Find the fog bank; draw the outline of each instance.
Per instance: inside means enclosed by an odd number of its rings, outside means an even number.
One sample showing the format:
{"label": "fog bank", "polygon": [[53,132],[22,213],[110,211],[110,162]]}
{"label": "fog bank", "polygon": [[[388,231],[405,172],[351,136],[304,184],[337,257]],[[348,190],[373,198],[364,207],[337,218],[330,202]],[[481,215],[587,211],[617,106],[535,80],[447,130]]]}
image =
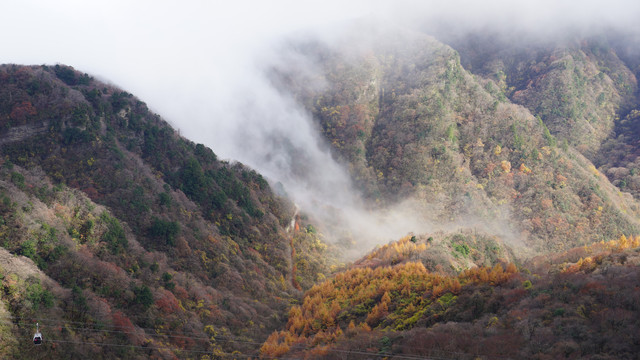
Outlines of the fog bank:
{"label": "fog bank", "polygon": [[[262,173],[274,183],[281,183],[285,190],[302,209],[321,221],[344,224],[340,231],[348,237],[369,243],[382,243],[408,233],[432,231],[439,228],[428,220],[427,214],[419,214],[408,204],[401,204],[385,212],[374,212],[364,206],[352,184],[345,168],[334,160],[308,113],[288,95],[280,92],[272,85],[265,71],[269,62],[279,58],[278,47],[282,38],[302,34],[316,36],[328,42],[339,38],[342,24],[363,18],[383,24],[397,24],[418,30],[434,29],[465,32],[486,29],[506,34],[516,29],[542,37],[556,37],[569,27],[587,31],[594,28],[612,28],[633,33],[640,33],[637,16],[640,11],[640,4],[627,1],[545,1],[526,2],[502,1],[297,1],[181,1],[82,1],[78,0],[48,1],[24,0],[5,5],[0,15],[1,47],[0,62],[27,64],[65,64],[115,84],[137,96],[178,129],[184,137],[211,147],[219,157],[240,161]],[[312,75],[316,69],[300,60],[291,66],[307,66]],[[366,40],[376,42],[375,34],[363,34]]]}

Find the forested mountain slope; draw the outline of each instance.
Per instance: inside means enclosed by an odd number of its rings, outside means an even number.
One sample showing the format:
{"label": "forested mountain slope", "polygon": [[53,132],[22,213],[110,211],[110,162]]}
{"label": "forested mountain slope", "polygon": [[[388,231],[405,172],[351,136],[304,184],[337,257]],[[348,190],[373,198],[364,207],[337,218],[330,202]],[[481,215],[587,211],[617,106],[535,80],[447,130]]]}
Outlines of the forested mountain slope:
{"label": "forested mountain slope", "polygon": [[[38,318],[52,356],[83,358],[89,354],[99,358],[198,357],[207,353],[252,352],[271,330],[282,325],[282,314],[300,295],[300,283],[310,285],[327,270],[324,264],[326,246],[310,246],[319,242],[317,234],[302,232],[295,237],[287,230],[295,211],[291,203],[273,193],[265,178],[240,164],[220,161],[210,149],[180,137],[169,125],[130,94],[64,66],[28,66],[6,65],[0,67],[0,241],[4,250],[0,264],[3,358],[36,352],[29,340]],[[297,261],[308,258],[312,271],[293,273]],[[292,259],[293,245],[302,253]]]}
{"label": "forested mountain slope", "polygon": [[534,114],[541,117],[552,133],[562,142],[566,141],[595,163],[621,191],[629,192],[638,198],[640,186],[638,158],[638,93],[637,78],[640,73],[638,47],[639,40],[637,36],[618,31],[608,30],[580,35],[575,32],[567,31],[557,37],[545,38],[517,31],[510,35],[488,31],[452,35],[440,30],[440,37],[460,52],[464,66],[476,74],[493,79],[513,102],[524,105]]}
{"label": "forested mountain slope", "polygon": [[[313,71],[299,71],[299,67],[274,66],[273,82],[305,106],[332,147],[335,157],[344,163],[372,206],[384,208],[411,199],[420,204],[415,210],[428,219],[435,218],[470,230],[413,235],[380,247],[307,292],[301,305],[291,309],[286,327],[270,336],[261,349],[264,356],[319,358],[409,358],[424,357],[466,359],[491,358],[633,358],[639,349],[637,335],[639,246],[638,232],[637,174],[638,140],[637,56],[617,38],[568,36],[549,41],[517,32],[510,38],[487,32],[456,34],[437,33],[437,38],[397,29],[378,30],[365,23],[356,25],[337,39],[309,39],[284,45],[288,59],[314,64]],[[376,41],[366,42],[370,33]]]}
{"label": "forested mountain slope", "polygon": [[[636,86],[634,75],[612,53],[601,50],[599,60],[610,68],[601,72],[593,59],[596,52],[571,48],[533,55],[530,61],[537,60],[540,69],[523,71],[519,63],[504,65],[485,76],[486,71],[473,74],[466,70],[456,50],[427,35],[394,28],[381,30],[364,23],[352,27],[336,40],[325,41],[312,38],[284,45],[285,65],[301,58],[314,65],[314,71],[299,71],[297,66],[274,66],[273,82],[305,106],[332,147],[335,156],[349,168],[351,175],[374,207],[385,207],[411,198],[421,204],[416,211],[426,219],[436,219],[440,222],[481,228],[510,238],[523,240],[525,247],[539,251],[561,250],[638,231],[638,202],[611,184],[592,162],[601,143],[611,137],[617,113],[630,106]],[[503,77],[511,67],[519,69],[512,77],[529,77],[510,82]],[[487,60],[486,68],[497,62]]]}
{"label": "forested mountain slope", "polygon": [[[336,160],[347,169],[367,213],[356,224],[373,227],[371,214],[412,215],[426,232],[406,228],[407,237],[376,248],[355,262],[337,267],[335,248],[323,242],[322,230],[343,224],[322,224],[272,188],[266,178],[241,164],[220,160],[210,148],[187,140],[133,95],[65,66],[0,65],[0,357],[13,358],[46,353],[59,358],[192,358],[248,356],[280,356],[341,357],[347,349],[359,349],[355,356],[394,355],[454,357],[626,357],[638,352],[635,319],[638,311],[638,237],[640,230],[640,106],[637,82],[640,60],[620,38],[570,36],[553,42],[523,41],[521,45],[487,35],[437,36],[360,21],[337,30],[334,37],[293,39],[282,44],[279,57],[262,63],[278,93],[304,107]],[[29,342],[38,321],[48,341],[38,349]]]}
{"label": "forested mountain slope", "polygon": [[[630,359],[636,356],[640,345],[637,318],[640,307],[640,292],[637,285],[640,272],[640,237],[622,237],[616,240],[573,249],[567,252],[533,259],[520,266],[510,263],[476,267],[454,275],[427,268],[419,257],[398,252],[401,261],[395,265],[355,267],[344,271],[308,291],[301,305],[292,308],[286,328],[271,335],[260,351],[266,357],[325,359],[366,359],[380,357],[403,359],[415,358],[462,359],[547,359],[570,358],[593,359]],[[415,253],[428,252],[430,246],[418,240],[415,246],[426,245],[426,249],[415,249]],[[401,242],[391,245],[404,250]]]}

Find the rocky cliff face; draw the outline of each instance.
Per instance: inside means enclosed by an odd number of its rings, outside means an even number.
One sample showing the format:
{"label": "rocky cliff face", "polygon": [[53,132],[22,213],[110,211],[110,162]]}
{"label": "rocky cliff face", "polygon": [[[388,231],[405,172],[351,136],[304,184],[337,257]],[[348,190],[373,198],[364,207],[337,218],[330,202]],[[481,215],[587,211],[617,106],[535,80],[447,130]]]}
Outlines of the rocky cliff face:
{"label": "rocky cliff face", "polygon": [[0,134],[0,145],[8,144],[9,143],[22,141],[34,136],[41,135],[47,132],[50,122],[46,121],[41,123],[24,125],[13,127],[7,130],[4,134]]}

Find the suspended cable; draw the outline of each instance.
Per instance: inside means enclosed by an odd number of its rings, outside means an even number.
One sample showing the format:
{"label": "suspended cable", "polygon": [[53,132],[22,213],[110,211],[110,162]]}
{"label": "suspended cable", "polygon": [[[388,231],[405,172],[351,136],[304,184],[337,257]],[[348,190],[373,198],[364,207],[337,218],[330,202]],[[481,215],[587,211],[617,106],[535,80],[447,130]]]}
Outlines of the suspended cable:
{"label": "suspended cable", "polygon": [[[82,322],[55,320],[43,318],[35,318],[19,317],[4,315],[0,315],[0,321],[19,326],[32,327],[34,323],[30,323],[19,321],[16,324],[8,319],[23,320],[31,320],[49,324],[49,326],[60,325],[56,327],[82,331],[132,335],[138,335],[138,331],[109,330],[92,327],[68,327],[67,324],[87,324],[86,322]],[[136,330],[146,330],[143,335],[148,338],[159,337],[177,339],[183,339],[222,342],[232,342],[243,343],[249,345],[260,346],[265,343],[228,337],[219,335],[215,335],[204,337],[197,333],[193,332],[186,332],[197,336],[185,335],[185,332],[179,335],[175,332],[167,330],[165,334],[157,334],[156,329],[136,327]],[[377,353],[359,349],[350,349],[330,348],[321,350],[336,353],[382,357],[389,357],[399,359],[451,359],[439,356],[435,357],[430,355],[426,357],[420,355]],[[53,338],[45,337],[45,341],[50,342],[67,343],[108,346],[129,347],[153,350],[163,350],[183,352],[214,353],[210,351],[202,351],[168,347],[162,347],[144,346],[129,344],[116,344],[96,342],[88,342],[65,340]],[[306,345],[298,344],[294,344],[289,347],[291,351],[305,351],[317,349]],[[441,350],[436,350],[439,353],[452,355],[455,358],[461,356],[470,355],[470,353],[453,352]],[[412,346],[404,349],[411,350],[423,350],[429,352],[433,352],[434,350],[425,348]],[[509,359],[509,358],[495,355],[478,353],[474,355],[490,356],[497,359]],[[265,355],[260,354],[261,357],[273,358]],[[111,329],[119,327],[111,325]],[[256,356],[256,354],[251,355],[243,354],[241,355]],[[229,355],[235,354],[225,353]]]}
{"label": "suspended cable", "polygon": [[[82,345],[91,345],[113,347],[122,347],[146,350],[161,350],[194,353],[224,355],[235,356],[239,355],[250,356],[259,356],[263,358],[277,358],[263,354],[249,354],[236,352],[231,353],[216,351],[210,351],[187,349],[167,347],[149,346],[99,342],[77,341],[59,339],[54,337],[46,337],[44,342],[59,343],[64,343]],[[337,353],[372,356],[379,357],[390,357],[400,359],[425,359],[424,357],[396,354],[383,354],[359,350],[348,350],[329,348],[322,351]],[[292,345],[289,350],[298,351],[302,351],[313,350],[314,348],[303,345]],[[233,341],[255,345],[261,345],[264,343],[253,342],[235,339],[224,339],[218,338],[215,340],[228,341]],[[106,330],[105,332],[113,333],[134,334],[136,332],[131,332],[114,330]],[[176,335],[175,337],[189,339],[204,339],[209,340],[209,338],[198,338]],[[78,329],[98,332],[98,330],[87,328],[78,328]],[[168,336],[170,335],[152,334],[144,334],[148,336]],[[26,325],[30,326],[33,324],[20,323]]]}
{"label": "suspended cable", "polygon": [[[220,335],[212,335],[204,338],[200,333],[192,332],[183,332],[179,335],[171,335],[178,332],[166,331],[166,334],[157,333],[157,329],[149,328],[135,327],[134,331],[116,330],[107,330],[94,327],[71,327],[65,326],[69,323],[84,324],[79,322],[70,322],[44,319],[42,318],[35,319],[27,318],[27,319],[40,321],[40,322],[49,324],[49,326],[62,327],[64,324],[64,328],[72,330],[84,330],[96,332],[118,333],[127,334],[138,334],[137,330],[144,330],[146,336],[155,337],[184,338],[200,340],[209,340],[213,339],[221,341],[232,342],[241,342],[256,345],[261,345],[264,343],[238,339]],[[31,323],[19,322],[17,324],[31,326]],[[6,320],[2,320],[0,315],[0,321],[4,321],[15,325],[16,323]],[[14,317],[9,317],[11,316],[5,318],[18,319],[24,319],[26,318]],[[111,328],[119,328],[119,326],[110,325]],[[191,336],[186,334],[193,334],[196,336]]]}
{"label": "suspended cable", "polygon": [[[75,341],[56,339],[47,339],[46,342],[57,343],[63,343],[81,345],[93,345],[111,347],[130,348],[134,349],[149,350],[167,350],[173,352],[182,352],[217,355],[234,356],[241,355],[249,357],[252,356],[256,356],[253,354],[248,354],[240,352],[229,353],[222,351],[209,351],[199,350],[179,349],[168,347],[147,346],[139,345],[96,342]],[[273,357],[267,357],[270,358],[275,358]]]}

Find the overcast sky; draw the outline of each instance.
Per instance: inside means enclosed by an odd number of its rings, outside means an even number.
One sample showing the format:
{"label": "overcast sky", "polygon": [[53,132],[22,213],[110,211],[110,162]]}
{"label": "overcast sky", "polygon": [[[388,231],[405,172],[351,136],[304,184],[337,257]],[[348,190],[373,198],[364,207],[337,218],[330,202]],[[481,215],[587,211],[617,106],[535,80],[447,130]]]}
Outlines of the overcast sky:
{"label": "overcast sky", "polygon": [[640,2],[634,0],[580,1],[510,1],[504,0],[464,1],[318,0],[311,1],[289,0],[250,1],[246,0],[223,1],[189,0],[7,0],[0,6],[0,63],[41,64],[63,63],[112,82],[135,94],[166,118],[183,129],[187,135],[202,136],[202,132],[192,128],[191,123],[200,123],[202,119],[218,112],[211,109],[229,100],[225,98],[247,84],[244,75],[254,76],[249,66],[267,50],[272,39],[312,26],[328,28],[342,20],[372,16],[404,20],[408,17],[425,21],[444,18],[453,19],[452,26],[486,23],[512,25],[516,24],[548,29],[565,22],[608,23],[639,27]]}
{"label": "overcast sky", "polygon": [[252,63],[267,51],[273,39],[310,27],[330,28],[332,24],[349,19],[373,16],[379,18],[424,20],[450,18],[455,26],[483,23],[536,26],[541,29],[555,28],[554,24],[570,22],[608,23],[639,27],[640,2],[634,0],[580,1],[487,1],[444,1],[316,0],[312,1],[290,0],[251,1],[159,0],[11,0],[4,1],[0,10],[0,63],[39,64],[67,64],[105,80],[110,81],[139,97],[189,136],[204,137],[204,133],[191,124],[201,124],[204,118],[220,115],[220,107],[253,80]]}
{"label": "overcast sky", "polygon": [[[135,95],[182,132],[185,137],[210,147],[222,158],[239,160],[255,168],[273,180],[281,181],[299,203],[313,207],[309,193],[331,205],[349,207],[351,202],[348,176],[323,148],[306,113],[270,86],[257,65],[275,56],[272,45],[278,38],[311,28],[326,32],[351,19],[364,18],[407,25],[443,21],[452,27],[479,28],[489,25],[510,31],[514,27],[522,27],[547,35],[559,32],[565,24],[577,24],[585,28],[610,25],[639,32],[640,0],[576,1],[543,0],[527,1],[503,0],[459,0],[445,1],[395,0],[235,0],[231,1],[179,0],[5,0],[0,7],[0,63],[33,64],[66,64],[104,81],[110,82]],[[308,175],[315,183],[300,183],[291,174],[291,150],[304,154],[314,172]],[[272,134],[279,134],[290,146],[274,143]]]}
{"label": "overcast sky", "polygon": [[139,97],[166,118],[188,132],[200,135],[197,131],[191,131],[188,118],[212,115],[211,106],[218,106],[226,101],[225,97],[247,84],[245,76],[253,71],[250,67],[263,48],[280,35],[293,32],[299,29],[365,15],[367,11],[363,4],[376,2],[358,1],[335,2],[278,0],[260,1],[207,1],[109,0],[105,1],[61,0],[52,1],[21,0],[5,1],[0,10],[0,63],[39,64],[68,64],[79,70],[112,82]]}

